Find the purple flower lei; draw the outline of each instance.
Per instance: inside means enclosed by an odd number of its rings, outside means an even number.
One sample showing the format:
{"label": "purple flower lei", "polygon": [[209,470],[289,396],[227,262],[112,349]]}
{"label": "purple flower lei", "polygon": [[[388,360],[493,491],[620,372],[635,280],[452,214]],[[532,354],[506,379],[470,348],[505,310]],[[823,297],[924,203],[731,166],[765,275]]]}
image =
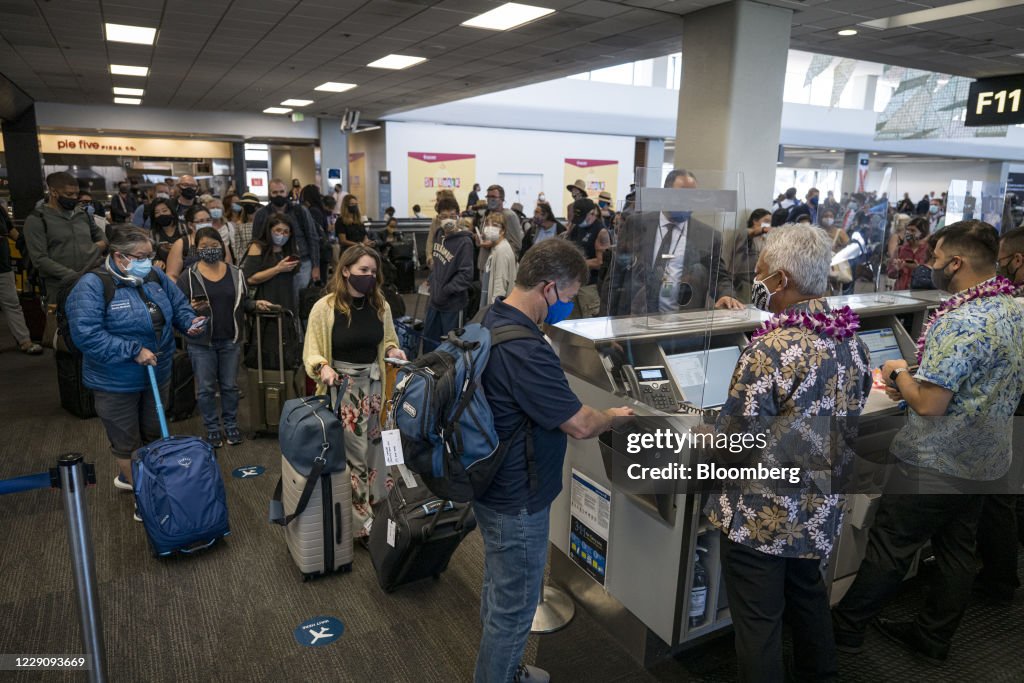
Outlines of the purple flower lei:
{"label": "purple flower lei", "polygon": [[1005,294],[1013,296],[1017,288],[1009,279],[1002,276],[997,276],[977,286],[959,293],[942,303],[929,319],[917,341],[917,360],[919,364],[922,360],[927,336],[933,325],[947,313],[973,300]]}
{"label": "purple flower lei", "polygon": [[757,330],[753,334],[751,340],[755,340],[769,333],[774,330],[786,327],[799,327],[815,334],[832,337],[838,340],[842,340],[852,337],[860,327],[860,318],[847,306],[827,312],[809,313],[807,311],[791,309],[775,315],[767,321]]}

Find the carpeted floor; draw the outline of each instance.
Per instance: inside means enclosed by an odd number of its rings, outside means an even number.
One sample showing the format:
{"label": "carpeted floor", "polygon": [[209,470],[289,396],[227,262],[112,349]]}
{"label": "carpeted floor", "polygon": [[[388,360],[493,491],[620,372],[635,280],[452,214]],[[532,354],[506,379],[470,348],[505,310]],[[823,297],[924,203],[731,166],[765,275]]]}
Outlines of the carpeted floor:
{"label": "carpeted floor", "polygon": [[[439,582],[427,581],[386,596],[378,587],[367,553],[357,548],[353,573],[303,583],[286,549],[281,530],[266,522],[267,506],[280,466],[276,440],[257,440],[220,451],[233,529],[226,543],[198,556],[160,560],[151,557],[142,526],[131,519],[132,495],[113,489],[114,468],[100,422],[74,418],[59,408],[53,352],[34,358],[14,352],[9,344],[0,355],[0,411],[4,428],[0,448],[0,479],[47,470],[62,452],[79,451],[96,464],[98,485],[87,491],[110,681],[466,681],[471,680],[479,635],[478,615],[483,553],[479,533],[468,536]],[[4,537],[0,559],[0,653],[61,655],[82,653],[60,492],[38,490],[0,497],[0,524]],[[728,681],[735,675],[729,635],[645,671],[635,664],[586,613],[579,610],[573,624],[557,634],[530,639],[526,659],[546,667],[557,681]],[[957,640],[954,661],[942,669],[921,666],[873,633],[869,653],[841,659],[844,680],[895,680],[900,679],[1016,681],[1024,679],[1019,653],[1024,605],[1010,607],[971,607]],[[292,633],[301,622],[318,615],[334,616],[344,622],[344,636],[329,646],[311,649],[297,644]],[[83,672],[0,673],[4,680],[34,681],[86,680]],[[242,465],[264,465],[267,474],[247,481],[230,477],[230,471]],[[912,586],[892,611],[907,614],[919,598],[920,588]],[[171,426],[175,433],[199,433],[201,424],[196,417]]]}

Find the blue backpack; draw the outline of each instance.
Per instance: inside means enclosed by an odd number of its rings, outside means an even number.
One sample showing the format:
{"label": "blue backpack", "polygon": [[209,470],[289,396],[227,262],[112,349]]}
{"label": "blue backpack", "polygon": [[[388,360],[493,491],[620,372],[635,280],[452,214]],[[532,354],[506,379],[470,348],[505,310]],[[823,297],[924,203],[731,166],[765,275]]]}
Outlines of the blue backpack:
{"label": "blue backpack", "polygon": [[139,449],[131,462],[136,503],[155,556],[166,556],[176,552],[189,553],[208,547],[230,533],[229,529],[225,490],[220,470],[211,445],[201,438],[186,436],[169,436],[153,367],[147,366],[156,401],[162,434],[161,439]]}
{"label": "blue backpack", "polygon": [[517,339],[536,338],[536,333],[521,325],[506,325],[490,329],[474,323],[450,333],[438,348],[399,368],[391,405],[390,423],[400,430],[405,463],[409,469],[419,474],[428,488],[439,497],[456,502],[469,502],[486,491],[504,460],[509,445],[521,431],[526,430],[527,461],[531,490],[536,488],[529,419],[524,419],[509,437],[499,441],[491,410],[481,386],[481,378],[493,347]]}

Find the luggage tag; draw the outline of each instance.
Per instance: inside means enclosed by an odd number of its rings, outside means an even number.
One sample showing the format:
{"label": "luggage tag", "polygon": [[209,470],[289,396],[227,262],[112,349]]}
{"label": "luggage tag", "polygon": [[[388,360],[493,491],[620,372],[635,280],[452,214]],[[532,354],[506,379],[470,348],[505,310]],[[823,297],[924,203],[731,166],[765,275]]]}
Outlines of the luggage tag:
{"label": "luggage tag", "polygon": [[386,466],[395,466],[404,464],[404,456],[402,448],[400,429],[388,429],[381,432],[383,450]]}
{"label": "luggage tag", "polygon": [[387,531],[387,543],[390,547],[394,548],[396,545],[396,539],[397,525],[395,521],[391,519],[386,520],[388,524]]}

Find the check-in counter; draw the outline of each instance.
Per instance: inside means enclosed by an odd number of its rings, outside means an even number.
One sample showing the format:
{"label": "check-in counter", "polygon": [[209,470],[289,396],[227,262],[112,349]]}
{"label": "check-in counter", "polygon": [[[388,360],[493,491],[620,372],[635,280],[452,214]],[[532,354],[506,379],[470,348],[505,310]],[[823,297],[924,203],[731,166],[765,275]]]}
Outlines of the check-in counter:
{"label": "check-in counter", "polygon": [[[731,625],[728,603],[721,580],[718,533],[702,514],[705,497],[681,485],[633,486],[622,471],[632,459],[643,464],[644,453],[632,456],[616,450],[615,437],[581,441],[570,440],[563,470],[563,491],[551,507],[551,581],[567,590],[637,660],[647,666]],[[640,416],[660,417],[660,422],[683,434],[694,424],[713,421],[726,397],[735,363],[751,335],[769,316],[749,307],[740,311],[692,311],[645,318],[598,318],[564,321],[549,332],[575,394],[586,404],[599,409],[628,405]],[[860,334],[870,348],[876,366],[893,357],[913,363],[916,346],[897,318],[922,314],[926,303],[896,291],[829,298],[832,308],[848,305],[862,318]],[[863,555],[872,509],[871,495],[849,496],[852,508],[828,570],[829,582],[851,580]],[[861,436],[854,450],[885,455],[894,433],[892,417],[898,417],[899,407],[877,389],[873,390],[861,421]],[[695,553],[708,578],[701,600],[693,600]],[[678,453],[678,465],[693,465],[689,452]],[[858,476],[878,477],[870,468]]]}

